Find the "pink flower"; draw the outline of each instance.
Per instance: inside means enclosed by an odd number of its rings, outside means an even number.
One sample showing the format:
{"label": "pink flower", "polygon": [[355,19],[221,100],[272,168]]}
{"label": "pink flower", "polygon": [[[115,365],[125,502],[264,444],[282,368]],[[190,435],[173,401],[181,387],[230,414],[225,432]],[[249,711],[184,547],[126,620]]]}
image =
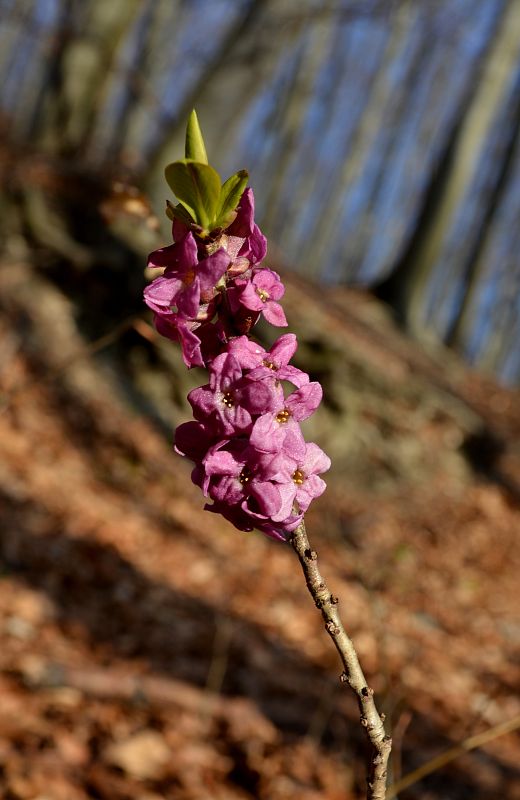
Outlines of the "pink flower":
{"label": "pink flower", "polygon": [[258,227],[254,222],[254,196],[251,188],[247,188],[242,195],[237,211],[237,216],[226,232],[229,241],[228,252],[234,252],[234,261],[244,259],[252,266],[261,262],[265,257],[267,250],[267,240]]}
{"label": "pink flower", "polygon": [[229,256],[221,249],[199,262],[197,256],[197,246],[191,232],[181,241],[167,247],[157,250],[150,254],[148,265],[154,267],[166,267],[164,275],[155,279],[144,291],[145,303],[158,314],[168,314],[176,311],[183,318],[193,320],[197,318],[201,302],[208,303],[215,295],[216,285],[225,273],[230,262]]}
{"label": "pink flower", "polygon": [[299,387],[309,383],[309,378],[308,374],[288,364],[297,349],[297,340],[295,334],[286,334],[281,336],[265,354],[261,364],[254,368],[248,376],[253,380],[270,373],[275,376],[278,381],[286,380]]}
{"label": "pink flower", "polygon": [[175,432],[175,441],[174,448],[177,453],[187,457],[196,462],[201,462],[210,448],[215,444],[215,438],[211,431],[206,428],[204,424],[194,421],[189,421],[178,426]]}
{"label": "pink flower", "polygon": [[294,468],[291,475],[292,485],[285,485],[282,489],[285,502],[293,506],[295,502],[300,512],[305,513],[313,499],[321,495],[326,490],[326,484],[318,475],[328,470],[331,464],[330,460],[316,444],[311,442],[306,445],[304,457],[297,459],[293,462]]}
{"label": "pink flower", "polygon": [[296,468],[292,476],[292,480],[296,486],[296,501],[301,512],[305,513],[313,499],[321,495],[326,490],[326,484],[318,475],[330,469],[331,463],[330,458],[313,442],[307,444],[305,456],[302,460],[296,462]]}
{"label": "pink flower", "polygon": [[234,285],[228,291],[231,309],[236,312],[242,307],[252,311],[262,313],[267,321],[276,326],[287,326],[287,321],[282,307],[277,301],[283,296],[285,289],[277,273],[268,268],[255,270],[251,279],[236,278]]}
{"label": "pink flower", "polygon": [[281,522],[291,515],[292,507],[292,500],[283,488],[291,484],[291,475],[292,463],[280,456],[268,456],[255,450],[245,438],[225,443],[218,444],[209,450],[203,462],[206,477],[203,486],[205,494],[218,503],[223,503],[233,507],[238,506],[255,521],[266,522]]}
{"label": "pink flower", "polygon": [[205,362],[202,355],[201,348],[201,340],[194,332],[193,328],[197,328],[199,324],[189,322],[184,319],[174,312],[167,314],[155,314],[154,319],[155,326],[158,332],[165,337],[180,343],[184,362],[188,368],[196,366],[205,367]]}
{"label": "pink flower", "polygon": [[[185,364],[209,369],[209,382],[191,391],[188,396],[195,420],[179,425],[175,433],[175,451],[193,460],[192,480],[212,502],[204,508],[220,514],[242,531],[257,529],[275,540],[286,541],[300,522],[312,500],[322,494],[326,483],[318,476],[329,468],[331,462],[315,443],[306,443],[299,424],[313,413],[322,399],[321,384],[311,381],[306,373],[289,364],[298,346],[295,334],[283,334],[268,351],[250,338],[249,333],[261,314],[274,326],[287,326],[287,320],[279,301],[286,291],[276,271],[258,266],[266,255],[267,241],[254,221],[254,199],[251,189],[244,190],[233,223],[224,230],[199,235],[177,220],[173,224],[174,243],[151,253],[148,265],[165,271],[144,290],[145,302],[153,311],[156,328],[161,334],[180,343]],[[291,382],[296,389],[285,397],[284,382]]]}
{"label": "pink flower", "polygon": [[275,411],[261,415],[256,421],[251,432],[250,440],[252,445],[262,452],[271,453],[280,452],[297,461],[304,457],[305,451],[305,443],[301,429],[298,423],[309,417],[315,410],[321,401],[322,391],[320,384],[316,382],[310,382],[289,395]]}
{"label": "pink flower", "polygon": [[252,369],[261,365],[266,355],[265,349],[245,335],[231,338],[227,347],[228,352],[236,358],[242,369]]}
{"label": "pink flower", "polygon": [[252,415],[261,413],[266,409],[275,409],[279,404],[281,399],[280,390],[273,381],[266,380],[250,381],[248,377],[244,377],[242,369],[237,359],[229,353],[225,352],[215,358],[210,365],[210,383],[191,391],[187,397],[192,406],[195,418],[204,423],[217,434],[229,435],[250,430],[252,426]]}

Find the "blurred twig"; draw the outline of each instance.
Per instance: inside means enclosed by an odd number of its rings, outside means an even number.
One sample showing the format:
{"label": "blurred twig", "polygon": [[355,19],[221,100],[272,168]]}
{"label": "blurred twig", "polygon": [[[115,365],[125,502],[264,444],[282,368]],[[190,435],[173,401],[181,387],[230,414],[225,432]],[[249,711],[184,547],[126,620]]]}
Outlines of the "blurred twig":
{"label": "blurred twig", "polygon": [[470,737],[419,767],[399,780],[388,788],[387,800],[396,797],[398,793],[418,782],[424,777],[435,772],[465,753],[480,747],[494,739],[520,728],[520,714],[511,719],[498,724],[480,733]]}
{"label": "blurred twig", "polygon": [[114,342],[127,330],[132,327],[139,333],[148,339],[143,332],[144,321],[138,316],[133,315],[124,319],[114,328],[109,332],[100,337],[66,359],[58,366],[53,369],[49,369],[45,374],[43,378],[33,379],[24,382],[5,393],[0,403],[0,413],[3,413],[9,406],[15,398],[27,391],[33,386],[38,383],[51,381],[56,379],[73,364],[77,361],[92,355],[100,351]]}
{"label": "blurred twig", "polygon": [[412,713],[409,709],[404,709],[392,729],[392,739],[393,743],[392,756],[392,774],[391,776],[394,781],[394,785],[401,779],[402,755],[402,745],[405,733],[412,719]]}
{"label": "blurred twig", "polygon": [[206,688],[211,694],[220,694],[229,662],[230,656],[230,648],[234,627],[231,617],[223,614],[217,616],[215,634],[213,642],[211,661],[209,666],[206,684]]}

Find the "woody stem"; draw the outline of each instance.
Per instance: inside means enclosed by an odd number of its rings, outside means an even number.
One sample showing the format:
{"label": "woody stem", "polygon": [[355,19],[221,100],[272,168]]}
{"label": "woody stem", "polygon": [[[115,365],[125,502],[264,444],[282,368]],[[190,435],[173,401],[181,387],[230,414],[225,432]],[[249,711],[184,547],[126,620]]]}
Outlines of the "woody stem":
{"label": "woody stem", "polygon": [[392,745],[391,739],[386,733],[383,723],[383,718],[378,712],[374,701],[373,690],[368,686],[353,644],[344,628],[338,612],[338,599],[332,595],[319,571],[317,553],[311,548],[303,519],[291,536],[290,542],[298,557],[304,573],[308,589],[317,607],[321,612],[327,632],[331,638],[339,654],[344,670],[340,678],[342,682],[348,684],[356,695],[361,716],[361,723],[365,731],[371,748],[367,779],[367,800],[385,800],[386,790],[387,765]]}

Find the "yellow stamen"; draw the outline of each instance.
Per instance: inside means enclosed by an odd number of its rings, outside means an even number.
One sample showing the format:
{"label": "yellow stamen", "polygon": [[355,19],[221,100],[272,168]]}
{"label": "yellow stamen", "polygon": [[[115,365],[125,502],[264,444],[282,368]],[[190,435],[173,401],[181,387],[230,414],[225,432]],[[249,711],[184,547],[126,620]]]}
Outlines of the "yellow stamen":
{"label": "yellow stamen", "polygon": [[276,417],[276,421],[281,424],[287,423],[291,415],[290,411],[286,409],[284,409],[278,413]]}
{"label": "yellow stamen", "polygon": [[295,484],[300,485],[304,483],[305,477],[304,473],[300,470],[298,469],[292,474],[292,479]]}
{"label": "yellow stamen", "polygon": [[228,408],[232,408],[234,405],[234,400],[233,396],[231,392],[225,392],[222,396],[222,401],[224,405]]}
{"label": "yellow stamen", "polygon": [[246,465],[241,472],[239,478],[240,483],[243,484],[247,484],[251,479],[252,475],[250,470]]}

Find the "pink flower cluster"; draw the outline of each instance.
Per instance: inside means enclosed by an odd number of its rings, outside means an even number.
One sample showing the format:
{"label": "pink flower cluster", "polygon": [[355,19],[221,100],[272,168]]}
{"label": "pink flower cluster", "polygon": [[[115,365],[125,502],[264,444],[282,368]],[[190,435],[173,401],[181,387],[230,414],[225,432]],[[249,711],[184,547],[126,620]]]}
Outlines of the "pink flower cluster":
{"label": "pink flower cluster", "polygon": [[[252,189],[244,190],[234,222],[223,232],[219,232],[212,241],[200,240],[179,221],[173,223],[174,244],[151,253],[148,265],[165,269],[144,291],[145,302],[154,312],[157,331],[180,344],[186,365],[207,367],[210,381],[188,394],[195,420],[178,426],[175,437],[175,450],[195,462],[192,479],[212,502],[206,509],[221,514],[242,531],[257,529],[276,539],[285,540],[299,523],[313,498],[322,494],[326,485],[319,475],[330,467],[330,460],[315,443],[306,443],[299,424],[313,413],[322,399],[321,384],[309,381],[309,376],[289,363],[298,345],[295,334],[282,334],[268,351],[250,338],[250,331],[261,315],[274,326],[288,325],[279,301],[285,289],[277,273],[261,264],[267,252],[266,240],[254,221],[254,203]],[[286,397],[282,382],[291,383],[294,389]]]}

